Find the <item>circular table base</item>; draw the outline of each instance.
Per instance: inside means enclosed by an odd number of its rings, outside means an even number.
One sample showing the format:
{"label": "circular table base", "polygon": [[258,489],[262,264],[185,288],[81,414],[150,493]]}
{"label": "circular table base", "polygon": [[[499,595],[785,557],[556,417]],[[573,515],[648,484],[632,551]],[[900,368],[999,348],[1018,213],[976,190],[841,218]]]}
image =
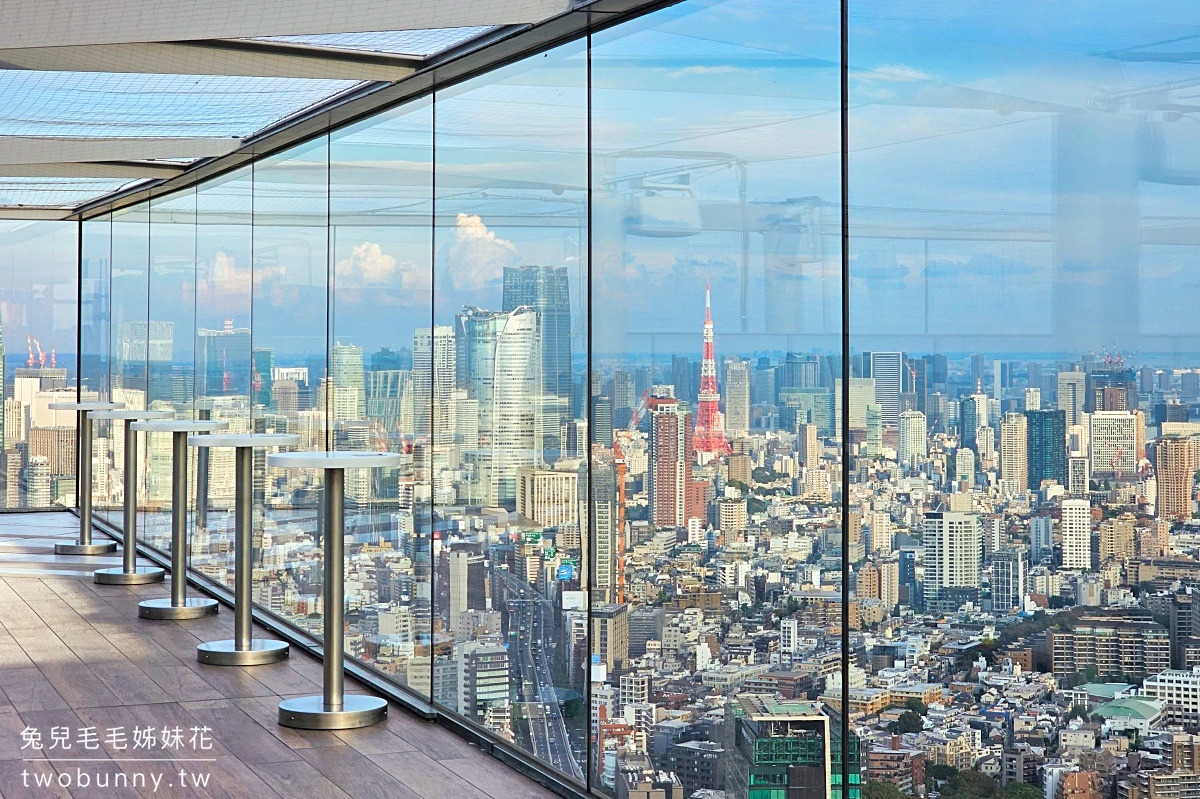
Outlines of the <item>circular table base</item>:
{"label": "circular table base", "polygon": [[250,666],[267,664],[285,660],[291,651],[287,642],[265,639],[252,639],[249,649],[237,650],[233,640],[224,640],[204,643],[197,646],[197,658],[200,663],[219,666]]}
{"label": "circular table base", "polygon": [[125,572],[123,567],[115,567],[97,570],[94,574],[94,582],[98,584],[121,585],[136,585],[163,582],[165,573],[163,569],[151,566],[137,566],[133,572]]}
{"label": "circular table base", "polygon": [[219,606],[216,600],[202,597],[185,598],[185,604],[181,606],[173,606],[170,598],[158,598],[145,600],[139,603],[139,617],[144,619],[159,620],[186,620],[195,619],[217,615]]}
{"label": "circular table base", "polygon": [[314,730],[336,730],[357,728],[374,725],[384,720],[387,716],[388,705],[386,700],[373,696],[351,694],[344,696],[342,708],[338,710],[325,710],[323,696],[310,696],[286,700],[279,704],[278,719],[280,725],[292,728]]}
{"label": "circular table base", "polygon": [[69,543],[60,543],[55,545],[55,554],[64,555],[77,555],[90,556],[110,554],[116,551],[117,547],[116,542],[110,541],[86,544],[82,544],[77,542]]}

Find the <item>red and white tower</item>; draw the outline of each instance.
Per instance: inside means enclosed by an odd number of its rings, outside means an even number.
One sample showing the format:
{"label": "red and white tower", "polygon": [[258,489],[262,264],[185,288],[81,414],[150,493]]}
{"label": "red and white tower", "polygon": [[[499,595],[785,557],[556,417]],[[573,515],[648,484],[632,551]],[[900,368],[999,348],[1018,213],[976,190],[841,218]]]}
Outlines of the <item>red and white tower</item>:
{"label": "red and white tower", "polygon": [[711,313],[710,288],[706,283],[706,316],[703,334],[703,355],[695,430],[693,438],[693,447],[695,452],[718,456],[730,454],[731,448],[725,436],[723,418],[719,410],[720,396],[718,391],[716,367],[714,352],[714,328]]}

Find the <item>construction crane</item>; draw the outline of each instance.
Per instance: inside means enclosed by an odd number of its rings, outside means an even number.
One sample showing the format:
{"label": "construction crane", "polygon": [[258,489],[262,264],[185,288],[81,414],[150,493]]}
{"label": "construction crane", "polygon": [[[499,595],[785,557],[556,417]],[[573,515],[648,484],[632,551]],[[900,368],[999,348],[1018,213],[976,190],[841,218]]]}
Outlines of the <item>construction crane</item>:
{"label": "construction crane", "polygon": [[642,393],[631,414],[626,430],[631,433],[637,430],[648,406],[650,397],[650,390],[646,389]]}

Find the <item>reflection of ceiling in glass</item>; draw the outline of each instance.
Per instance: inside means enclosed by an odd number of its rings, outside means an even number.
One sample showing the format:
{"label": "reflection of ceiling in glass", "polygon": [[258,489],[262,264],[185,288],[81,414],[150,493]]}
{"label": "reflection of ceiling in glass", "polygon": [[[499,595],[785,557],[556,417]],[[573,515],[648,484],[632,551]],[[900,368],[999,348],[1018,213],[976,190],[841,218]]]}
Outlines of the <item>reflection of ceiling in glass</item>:
{"label": "reflection of ceiling in glass", "polygon": [[0,179],[0,206],[15,207],[43,206],[56,207],[70,207],[87,201],[92,198],[116,191],[131,183],[127,180],[88,178],[31,178],[9,177]]}
{"label": "reflection of ceiling in glass", "polygon": [[263,37],[262,41],[275,41],[348,50],[426,56],[432,55],[457,45],[490,30],[487,26],[444,29],[333,34],[301,36]]}
{"label": "reflection of ceiling in glass", "polygon": [[[154,63],[156,43],[113,44],[127,51],[96,50],[98,61],[87,58],[85,45],[65,67],[60,58],[46,59],[37,48],[14,52],[8,69],[0,69],[0,139],[10,137],[11,148],[0,140],[0,208],[39,206],[65,210],[146,180],[171,174],[160,165],[185,166],[205,157],[222,155],[243,140],[371,80],[395,80],[422,66],[420,62],[495,29],[491,25],[421,30],[275,36],[187,43],[212,54],[212,65],[199,58],[195,62],[217,74],[168,74],[180,66],[169,53],[188,54],[186,50],[164,51]],[[374,73],[357,74],[346,64],[380,65],[396,70],[377,77]],[[131,57],[134,71],[66,71],[73,69],[129,69],[122,53]],[[219,73],[243,68],[269,70],[251,76]],[[135,71],[147,64],[160,71]],[[63,156],[63,146],[74,148]]]}

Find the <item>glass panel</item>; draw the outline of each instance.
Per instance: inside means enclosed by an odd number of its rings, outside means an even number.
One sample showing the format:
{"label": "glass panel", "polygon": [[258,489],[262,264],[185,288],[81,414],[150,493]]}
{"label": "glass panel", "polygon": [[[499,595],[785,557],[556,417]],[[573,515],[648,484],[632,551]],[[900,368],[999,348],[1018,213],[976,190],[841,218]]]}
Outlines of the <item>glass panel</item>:
{"label": "glass panel", "polygon": [[[133,411],[147,408],[148,298],[149,208],[143,204],[115,212],[112,216],[112,253],[110,334],[112,366],[110,376],[111,400]],[[123,527],[122,511],[125,493],[124,445],[124,421],[98,420],[94,426],[94,457],[101,464],[97,468],[98,476],[106,475],[107,481],[103,491],[94,497],[96,508],[117,528]],[[140,475],[145,465],[145,449],[139,445],[137,467]]]}
{"label": "glass panel", "polygon": [[[428,328],[432,314],[432,104],[427,99],[332,135],[330,146],[331,251],[333,262],[330,407],[333,448],[398,451],[408,455],[402,468],[375,473],[347,471],[347,515],[353,543],[347,568],[348,636],[346,650],[428,698],[433,681],[433,645],[430,485],[429,470],[415,461],[413,340],[416,329]],[[293,416],[296,383],[281,380],[274,388]],[[455,684],[441,673],[443,686]]]}
{"label": "glass panel", "polygon": [[[250,324],[252,297],[251,260],[252,224],[252,185],[249,167],[198,187],[196,199],[195,360],[195,392],[197,417],[229,421],[229,433],[250,432]],[[209,577],[232,588],[233,576],[235,451],[228,448],[198,448],[191,451],[197,475],[195,536],[192,540],[193,566]]]}
{"label": "glass panel", "polygon": [[[111,283],[112,229],[111,215],[106,214],[82,223],[82,243],[80,269],[80,323],[81,361],[80,365],[81,399],[108,401],[111,396]],[[94,440],[92,478],[93,516],[106,517],[108,476],[107,472],[108,456],[98,457],[100,452]]]}
{"label": "glass panel", "polygon": [[[328,406],[332,398],[327,381],[328,141],[322,138],[259,162],[254,167],[254,194],[252,342],[249,381],[253,432],[288,432],[300,434],[300,450],[326,450]],[[266,449],[255,450],[255,514],[256,600],[318,638],[323,629],[321,531],[318,527],[322,475],[317,471],[266,469]],[[280,407],[286,380],[296,385],[294,395],[287,385],[288,407]]]}
{"label": "glass panel", "polygon": [[578,781],[584,781],[587,743],[586,672],[588,629],[584,575],[586,530],[579,509],[588,485],[583,389],[587,351],[587,65],[582,42],[525,60],[436,95],[436,225],[434,326],[417,329],[413,345],[418,463],[433,449],[435,621],[435,673],[458,673],[459,691],[444,690],[435,675],[434,699]]}
{"label": "glass panel", "polygon": [[[1199,133],[1191,106],[1200,69],[1190,51],[1200,27],[1200,8],[1172,1],[1135,12],[1113,0],[1051,5],[853,0],[850,4],[851,352],[857,375],[874,386],[857,407],[879,407],[877,447],[869,416],[853,465],[852,503],[860,509],[877,570],[858,572],[858,593],[865,612],[867,591],[896,591],[887,600],[957,623],[983,625],[985,638],[1024,611],[1041,621],[1040,607],[1127,604],[1125,584],[1138,584],[1136,563],[1162,557],[1172,523],[1193,517],[1200,330],[1194,303],[1196,240],[1190,233],[1200,213]],[[1136,681],[1171,664],[1182,668],[1185,646],[1168,646],[1167,631],[1148,621],[1130,622],[1125,647],[1138,656],[1097,662],[1095,640],[1108,632],[1098,618],[1073,637],[1056,636],[1051,668],[1061,685],[1081,679]],[[895,765],[876,743],[867,749],[871,781],[912,779],[914,757]],[[876,645],[869,662],[889,662],[888,648]],[[1175,609],[1169,594],[1144,604]],[[1002,652],[986,652],[988,667],[997,670]]]}
{"label": "glass panel", "polygon": [[[835,411],[841,376],[839,77],[838,3],[765,0],[683,3],[592,37],[592,372],[593,512],[595,520],[591,666],[592,731],[596,744],[588,763],[594,789],[624,796],[648,772],[675,773],[683,797],[699,790],[724,790],[729,798],[825,795],[841,771],[840,753],[843,587],[841,522],[841,443]],[[692,698],[686,715],[669,711],[672,693]],[[723,760],[723,770],[702,768],[706,757]]]}
{"label": "glass panel", "polygon": [[0,508],[37,508],[75,504],[76,444],[76,413],[49,410],[50,402],[73,401],[76,396],[76,311],[78,240],[78,224],[69,222],[0,222],[0,384],[3,388],[4,411],[0,431],[4,441],[0,485]]}
{"label": "glass panel", "polygon": [[[192,418],[195,403],[196,191],[190,190],[180,194],[151,201],[148,367],[148,399],[151,409],[171,411],[180,419]],[[172,433],[145,434],[141,444],[146,450],[147,476],[141,500],[146,509],[139,530],[139,536],[154,546],[169,552],[171,541]],[[189,466],[194,460],[194,453],[189,453]]]}

